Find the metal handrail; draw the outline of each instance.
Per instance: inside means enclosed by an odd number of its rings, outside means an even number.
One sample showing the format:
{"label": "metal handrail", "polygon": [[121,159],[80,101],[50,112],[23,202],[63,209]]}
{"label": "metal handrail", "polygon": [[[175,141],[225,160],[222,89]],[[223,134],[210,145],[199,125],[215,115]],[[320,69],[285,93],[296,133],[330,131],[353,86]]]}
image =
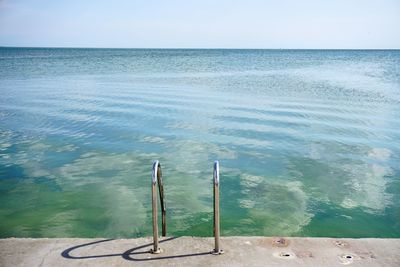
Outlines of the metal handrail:
{"label": "metal handrail", "polygon": [[153,228],[153,248],[150,252],[156,254],[163,252],[159,247],[158,232],[157,195],[157,191],[156,184],[158,184],[158,188],[160,200],[160,204],[162,213],[162,237],[166,236],[166,206],[164,196],[164,190],[162,176],[161,165],[158,161],[154,161],[152,169],[152,206]]}
{"label": "metal handrail", "polygon": [[[158,184],[158,188],[160,200],[160,204],[162,212],[162,237],[166,236],[166,206],[165,202],[163,182],[162,177],[161,165],[158,161],[154,161],[152,169],[152,207],[153,229],[153,247],[150,252],[156,254],[163,252],[159,247],[158,225],[157,196],[157,191],[156,184]],[[212,253],[216,255],[224,254],[224,251],[220,247],[220,213],[219,204],[220,200],[219,189],[220,182],[219,167],[219,162],[215,160],[213,168],[213,197],[214,219],[214,228],[215,247]]]}
{"label": "metal handrail", "polygon": [[213,185],[214,213],[214,229],[215,247],[212,254],[219,255],[223,253],[223,251],[220,247],[220,220],[219,199],[220,201],[219,192],[220,177],[219,174],[219,162],[215,160],[213,168]]}

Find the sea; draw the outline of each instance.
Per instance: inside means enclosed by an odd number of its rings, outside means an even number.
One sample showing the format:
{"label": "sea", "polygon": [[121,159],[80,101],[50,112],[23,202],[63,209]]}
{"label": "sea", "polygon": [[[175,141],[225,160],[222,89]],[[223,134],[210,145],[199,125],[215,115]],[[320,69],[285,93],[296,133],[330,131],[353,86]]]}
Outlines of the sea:
{"label": "sea", "polygon": [[167,213],[167,235],[172,236],[213,236],[213,162],[218,159],[220,166],[220,186],[221,236],[386,237],[400,237],[400,50],[279,50],[201,49],[99,49],[67,48],[20,48],[0,47],[0,237],[95,237],[128,238],[152,235],[151,198],[151,179],[152,163],[157,159],[161,164]]}

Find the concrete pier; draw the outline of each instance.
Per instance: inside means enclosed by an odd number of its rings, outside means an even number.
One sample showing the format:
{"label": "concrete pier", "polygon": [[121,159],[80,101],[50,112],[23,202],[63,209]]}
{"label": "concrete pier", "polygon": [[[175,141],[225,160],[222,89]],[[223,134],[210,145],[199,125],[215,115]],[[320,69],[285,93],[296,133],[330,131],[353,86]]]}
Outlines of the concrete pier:
{"label": "concrete pier", "polygon": [[14,238],[0,239],[0,266],[96,266],[341,266],[345,265],[354,266],[400,266],[400,239],[377,239],[373,238],[361,239],[301,238],[257,237],[221,237],[221,247],[225,253],[221,255],[214,255],[210,253],[213,249],[214,242],[213,238],[182,237],[176,238],[161,238],[160,247],[164,252],[160,254],[149,254],[152,243],[152,238],[122,239],[111,240],[106,239],[61,238],[47,239]]}

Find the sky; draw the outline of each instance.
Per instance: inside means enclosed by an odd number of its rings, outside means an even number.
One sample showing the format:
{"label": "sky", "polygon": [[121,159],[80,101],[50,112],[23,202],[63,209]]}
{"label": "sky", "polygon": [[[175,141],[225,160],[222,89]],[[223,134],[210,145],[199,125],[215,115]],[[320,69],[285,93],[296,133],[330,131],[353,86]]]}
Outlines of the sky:
{"label": "sky", "polygon": [[118,1],[86,0],[0,0],[0,46],[59,47],[104,47],[127,48],[256,48],[341,49],[400,49],[400,0],[235,0],[122,0]]}

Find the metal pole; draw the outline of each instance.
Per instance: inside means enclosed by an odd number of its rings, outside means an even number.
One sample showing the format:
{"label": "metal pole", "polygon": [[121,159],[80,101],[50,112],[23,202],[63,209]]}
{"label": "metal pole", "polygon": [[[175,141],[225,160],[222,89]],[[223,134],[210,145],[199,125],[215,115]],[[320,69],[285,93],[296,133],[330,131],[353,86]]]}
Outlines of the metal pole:
{"label": "metal pole", "polygon": [[153,248],[150,252],[156,254],[161,253],[161,249],[158,246],[159,242],[158,237],[158,231],[157,200],[157,190],[156,186],[158,178],[158,174],[160,169],[160,165],[158,160],[153,163],[152,174],[152,207],[153,227]]}
{"label": "metal pole", "polygon": [[214,164],[213,173],[213,181],[214,187],[213,185],[214,205],[214,231],[215,243],[215,247],[212,254],[219,255],[223,253],[223,251],[220,247],[220,221],[219,200],[219,162],[215,160]]}
{"label": "metal pole", "polygon": [[166,207],[164,195],[164,190],[162,177],[161,166],[160,164],[158,165],[157,178],[158,186],[160,199],[160,203],[162,215],[162,236],[165,237],[166,235]]}

